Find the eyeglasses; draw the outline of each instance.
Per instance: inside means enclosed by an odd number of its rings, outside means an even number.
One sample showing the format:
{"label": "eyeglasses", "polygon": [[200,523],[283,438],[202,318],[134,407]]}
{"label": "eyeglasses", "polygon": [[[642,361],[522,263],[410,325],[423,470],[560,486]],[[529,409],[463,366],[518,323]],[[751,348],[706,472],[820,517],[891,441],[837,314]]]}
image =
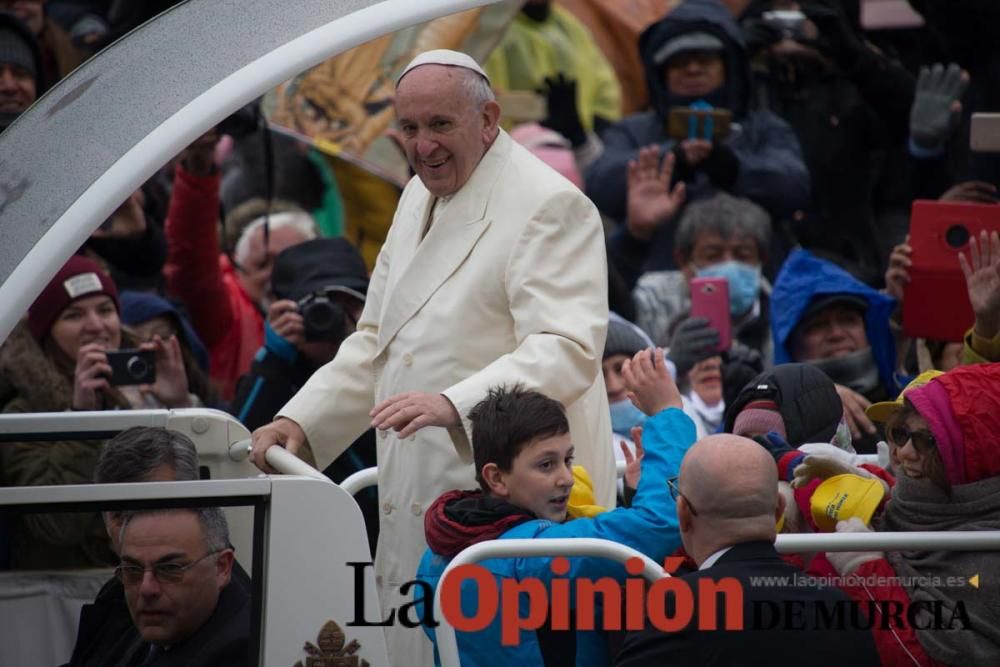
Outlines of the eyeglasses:
{"label": "eyeglasses", "polygon": [[141,583],[147,570],[151,570],[155,579],[161,583],[179,583],[184,577],[186,572],[197,564],[213,555],[220,553],[225,550],[216,550],[208,553],[202,557],[185,565],[174,562],[159,563],[147,568],[142,566],[131,564],[120,564],[115,569],[115,575],[124,585],[137,585]]}
{"label": "eyeglasses", "polygon": [[675,476],[666,480],[668,486],[672,497],[676,504],[678,497],[683,497],[693,516],[697,516],[698,514],[688,498],[680,491],[678,485],[679,477]]}
{"label": "eyeglasses", "polygon": [[924,430],[916,431],[912,431],[905,426],[896,426],[890,428],[887,433],[890,443],[898,447],[904,447],[907,441],[912,441],[914,447],[917,451],[924,452],[929,452],[937,447],[936,441],[932,433]]}

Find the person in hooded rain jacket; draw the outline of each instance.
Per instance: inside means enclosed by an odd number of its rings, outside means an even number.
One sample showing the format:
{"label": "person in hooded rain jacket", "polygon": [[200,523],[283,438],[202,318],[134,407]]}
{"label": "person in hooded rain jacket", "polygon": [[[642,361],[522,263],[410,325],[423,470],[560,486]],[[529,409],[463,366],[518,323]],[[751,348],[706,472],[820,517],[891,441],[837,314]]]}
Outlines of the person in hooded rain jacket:
{"label": "person in hooded rain jacket", "polygon": [[[602,133],[604,153],[586,172],[586,191],[604,215],[624,223],[628,217],[628,164],[638,158],[640,148],[656,144],[663,155],[674,154],[673,179],[686,182],[687,200],[698,199],[720,189],[750,199],[765,208],[773,217],[787,219],[808,206],[810,199],[810,178],[793,130],[782,120],[771,112],[750,110],[750,71],[741,32],[728,10],[717,0],[687,0],[642,34],[639,45],[653,109],[628,116]],[[707,146],[693,147],[690,139],[680,144],[667,135],[669,108],[701,102],[732,111],[734,126],[728,136]],[[649,238],[639,238],[630,224],[622,224],[610,241],[611,258],[625,266],[640,264],[644,270],[673,269],[673,229],[661,219]],[[666,82],[679,59],[697,62],[706,56],[722,68],[722,84],[705,93],[685,83],[686,90],[675,89]]]}

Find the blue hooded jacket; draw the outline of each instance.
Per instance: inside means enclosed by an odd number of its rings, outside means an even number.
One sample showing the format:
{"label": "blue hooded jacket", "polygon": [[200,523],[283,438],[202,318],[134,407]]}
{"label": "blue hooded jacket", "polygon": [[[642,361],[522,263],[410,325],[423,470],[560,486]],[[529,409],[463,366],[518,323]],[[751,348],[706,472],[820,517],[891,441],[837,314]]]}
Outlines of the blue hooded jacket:
{"label": "blue hooded jacket", "polygon": [[207,373],[209,364],[209,356],[206,348],[186,318],[169,302],[157,295],[151,293],[132,291],[123,291],[120,295],[121,312],[120,316],[123,323],[130,326],[142,323],[158,316],[166,316],[174,320],[180,328],[181,335],[191,351],[200,368]]}
{"label": "blue hooded jacket", "polygon": [[789,339],[807,307],[816,297],[838,294],[851,294],[862,298],[869,304],[865,314],[866,333],[883,385],[891,397],[897,396],[900,388],[895,378],[896,346],[889,322],[897,303],[895,299],[871,288],[837,266],[801,249],[793,252],[784,263],[775,282],[771,296],[771,326],[774,343],[775,364],[793,362],[789,348]]}
{"label": "blue hooded jacket", "polygon": [[[580,518],[558,524],[539,519],[524,522],[504,532],[499,539],[599,538],[618,542],[641,552],[658,562],[676,550],[681,544],[675,503],[665,481],[677,475],[683,458],[696,439],[694,423],[679,409],[669,408],[648,419],[642,437],[646,444],[639,487],[631,507],[614,509],[590,518]],[[517,646],[501,646],[501,613],[497,613],[487,627],[476,633],[457,632],[457,641],[462,665],[470,667],[524,667],[542,664],[541,648],[535,630],[519,630],[520,640]],[[496,578],[498,591],[505,579],[542,581],[549,592],[555,576],[551,569],[552,557],[490,558],[478,563]],[[585,579],[595,581],[608,577],[621,583],[628,577],[622,565],[608,559],[591,557],[570,557],[570,570],[560,577],[568,580]],[[608,649],[603,631],[577,630],[575,664],[579,667],[605,667],[608,663]],[[450,559],[427,548],[418,568],[417,579],[436,589]],[[479,587],[473,579],[461,583],[461,608],[467,619],[475,616],[480,609]],[[432,602],[422,598],[420,587],[414,587],[417,616],[424,618],[424,605]],[[424,626],[424,630],[435,644],[435,664],[440,665],[434,629]],[[527,618],[526,600],[521,597],[520,616]]]}

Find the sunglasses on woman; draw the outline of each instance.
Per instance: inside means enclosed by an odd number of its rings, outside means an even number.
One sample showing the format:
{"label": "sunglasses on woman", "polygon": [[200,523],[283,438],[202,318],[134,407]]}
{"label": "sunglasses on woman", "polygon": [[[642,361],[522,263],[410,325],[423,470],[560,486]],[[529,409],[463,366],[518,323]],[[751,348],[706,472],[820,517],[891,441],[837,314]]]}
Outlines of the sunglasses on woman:
{"label": "sunglasses on woman", "polygon": [[887,435],[890,443],[898,447],[904,447],[907,441],[912,441],[915,449],[921,452],[928,452],[936,448],[936,440],[931,432],[924,430],[911,430],[904,425],[889,428]]}

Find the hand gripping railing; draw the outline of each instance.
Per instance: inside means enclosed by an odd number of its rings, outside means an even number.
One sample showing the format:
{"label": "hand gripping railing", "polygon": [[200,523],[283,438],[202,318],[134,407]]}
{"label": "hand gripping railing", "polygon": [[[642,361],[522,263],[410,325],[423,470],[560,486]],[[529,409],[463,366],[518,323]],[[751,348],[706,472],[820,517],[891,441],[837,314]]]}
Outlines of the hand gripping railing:
{"label": "hand gripping railing", "polygon": [[[280,446],[273,446],[268,448],[265,455],[268,464],[281,474],[303,476],[332,483],[323,473]],[[252,447],[250,438],[232,444],[230,448],[230,457],[234,460],[244,460],[248,458]]]}
{"label": "hand gripping railing", "polygon": [[[442,667],[461,667],[455,631],[442,611],[441,594],[445,578],[457,567],[493,558],[526,557],[583,556],[608,558],[624,564],[629,558],[639,558],[644,562],[643,577],[650,582],[668,576],[655,561],[629,547],[618,543],[596,538],[566,538],[562,539],[516,539],[484,541],[461,551],[447,566],[436,587],[434,598],[434,617],[439,624],[435,631]],[[1000,531],[947,531],[943,532],[785,534],[777,536],[775,547],[781,553],[830,551],[891,551],[909,549],[950,551],[983,551],[1000,550]]]}

